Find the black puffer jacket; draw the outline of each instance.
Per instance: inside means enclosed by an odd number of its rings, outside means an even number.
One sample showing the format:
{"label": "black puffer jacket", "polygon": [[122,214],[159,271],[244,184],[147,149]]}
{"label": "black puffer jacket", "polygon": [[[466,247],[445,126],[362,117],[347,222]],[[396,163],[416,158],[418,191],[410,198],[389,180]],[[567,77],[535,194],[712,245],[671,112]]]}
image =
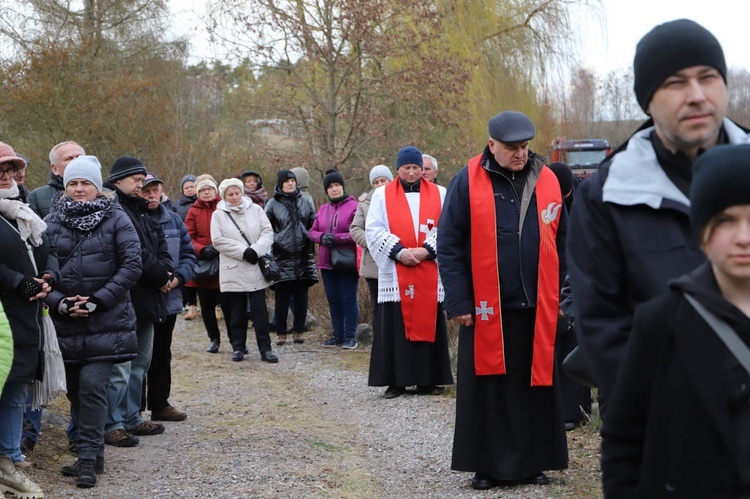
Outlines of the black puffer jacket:
{"label": "black puffer jacket", "polygon": [[57,260],[45,234],[41,246],[33,248],[34,260],[38,273],[35,269],[25,245],[15,228],[17,223],[0,216],[0,240],[2,244],[0,254],[0,297],[12,331],[14,356],[7,382],[30,383],[37,379],[42,379],[44,367],[43,360],[42,301],[30,301],[15,290],[22,282],[43,272],[49,273],[57,283],[59,279]]}
{"label": "black puffer jacket", "polygon": [[181,217],[184,223],[187,216],[189,209],[197,199],[197,195],[189,196],[182,194],[179,199],[179,200],[173,203],[173,207],[175,212]]}
{"label": "black puffer jacket", "polygon": [[[130,219],[118,205],[92,232],[83,232],[71,228],[56,220],[54,208],[46,219],[50,240],[57,253],[60,268],[60,279],[55,289],[46,299],[55,325],[62,355],[65,363],[82,363],[105,360],[121,362],[135,358],[137,352],[136,317],[129,293],[141,275],[140,245],[137,234]],[[87,318],[74,318],[58,313],[58,305],[64,298],[75,295],[93,296],[104,305],[105,310],[96,310]]]}
{"label": "black puffer jacket", "polygon": [[311,286],[317,282],[318,278],[315,260],[314,245],[309,236],[309,231],[315,219],[315,214],[312,204],[301,196],[299,189],[290,194],[281,192],[277,185],[273,198],[267,203],[265,210],[274,230],[274,241],[272,249],[273,255],[279,266],[281,277],[278,282],[294,280],[307,281]]}

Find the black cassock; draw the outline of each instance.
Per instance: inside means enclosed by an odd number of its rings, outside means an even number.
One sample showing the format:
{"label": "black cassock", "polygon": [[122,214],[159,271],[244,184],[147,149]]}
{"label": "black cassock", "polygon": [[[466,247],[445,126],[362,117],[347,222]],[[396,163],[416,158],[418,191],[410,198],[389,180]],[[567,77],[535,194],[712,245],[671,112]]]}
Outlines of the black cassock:
{"label": "black cassock", "polygon": [[474,329],[461,326],[459,333],[456,420],[452,461],[452,470],[486,473],[500,480],[517,480],[543,471],[566,469],[568,464],[567,444],[560,393],[557,387],[559,372],[554,372],[553,387],[531,387],[531,366],[535,309],[520,310],[502,310],[502,317],[506,371],[506,375],[476,376],[474,368]]}
{"label": "black cassock", "polygon": [[[394,302],[379,303],[378,318],[372,346],[368,386],[387,386],[392,385],[402,387],[418,385],[426,386],[435,385],[449,385],[453,384],[448,345],[446,323],[442,305],[438,304],[435,342],[413,342],[406,339],[400,303]],[[414,320],[421,320],[418,316]]]}

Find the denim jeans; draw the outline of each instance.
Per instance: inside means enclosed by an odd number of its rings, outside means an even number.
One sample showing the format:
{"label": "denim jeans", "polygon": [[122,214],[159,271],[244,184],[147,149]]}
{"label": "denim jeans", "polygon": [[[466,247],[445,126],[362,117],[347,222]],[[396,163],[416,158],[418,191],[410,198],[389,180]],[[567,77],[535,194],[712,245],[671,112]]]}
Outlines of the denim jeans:
{"label": "denim jeans", "polygon": [[136,327],[138,346],[138,353],[136,358],[129,362],[114,365],[107,394],[108,404],[108,413],[106,425],[106,433],[117,429],[130,428],[137,426],[143,422],[140,415],[143,381],[150,364],[153,346],[154,326],[152,322],[138,320]]}
{"label": "denim jeans", "polygon": [[33,397],[30,389],[29,391],[24,410],[22,437],[36,443],[41,429],[42,413],[42,409],[32,409],[32,401]]}
{"label": "denim jeans", "polygon": [[78,434],[77,453],[79,459],[93,459],[104,454],[104,431],[107,414],[107,387],[112,371],[112,361],[101,361],[82,365],[66,365],[67,397],[71,404],[71,410],[77,422]]}
{"label": "denim jeans", "polygon": [[358,313],[357,293],[359,276],[356,271],[337,271],[321,269],[321,273],[330,310],[334,338],[339,341],[354,340],[356,336],[356,331],[358,320]]}
{"label": "denim jeans", "polygon": [[24,410],[25,404],[31,384],[26,383],[6,382],[0,396],[0,455],[7,456],[11,458],[14,462],[22,461],[23,459],[20,448],[22,433]]}

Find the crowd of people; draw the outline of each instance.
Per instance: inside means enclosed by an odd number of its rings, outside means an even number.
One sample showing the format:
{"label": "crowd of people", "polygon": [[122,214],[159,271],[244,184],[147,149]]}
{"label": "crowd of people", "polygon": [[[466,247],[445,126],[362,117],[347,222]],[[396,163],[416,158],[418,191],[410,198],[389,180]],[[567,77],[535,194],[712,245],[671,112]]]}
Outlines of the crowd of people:
{"label": "crowd of people", "polygon": [[[140,437],[164,433],[163,421],[183,421],[188,415],[170,404],[172,334],[179,314],[189,321],[201,316],[209,341],[206,353],[220,352],[222,318],[235,363],[246,359],[248,324],[252,320],[261,361],[277,364],[269,331],[275,326],[277,345],[305,342],[309,288],[322,279],[330,314],[330,334],[321,347],[357,349],[358,281],[363,276],[369,290],[373,332],[368,385],[385,388],[384,400],[412,393],[437,396],[454,381],[448,346],[447,319],[458,324],[456,420],[451,469],[474,473],[470,485],[477,490],[520,484],[547,485],[546,471],[568,468],[567,434],[591,411],[591,390],[564,377],[560,361],[578,345],[596,383],[602,421],[602,471],[606,497],[743,497],[750,493],[745,433],[750,396],[750,190],[750,132],[727,118],[726,62],[717,38],[695,22],[683,19],[656,26],[639,41],[634,60],[635,96],[650,118],[583,183],[562,163],[551,164],[528,147],[537,134],[532,119],[520,112],[506,110],[489,119],[487,146],[452,178],[447,189],[437,184],[438,160],[409,145],[397,151],[394,169],[380,164],[369,170],[370,189],[357,199],[348,192],[343,174],[332,168],[321,177],[326,199],[316,211],[305,168],[279,169],[271,196],[255,169],[218,182],[210,173],[182,177],[178,201],[167,199],[162,180],[135,156],[115,159],[104,182],[100,161],[69,140],[50,150],[51,182],[31,191],[21,188],[28,160],[0,141],[0,381],[0,489],[24,497],[43,497],[43,490],[24,473],[41,425],[41,410],[33,408],[30,386],[45,376],[44,312],[52,318],[64,363],[71,418],[67,436],[78,460],[60,470],[80,487],[93,487],[105,467],[104,445],[135,447]],[[272,258],[279,272],[271,278],[262,264]],[[267,289],[274,291],[273,317],[268,316]]]}

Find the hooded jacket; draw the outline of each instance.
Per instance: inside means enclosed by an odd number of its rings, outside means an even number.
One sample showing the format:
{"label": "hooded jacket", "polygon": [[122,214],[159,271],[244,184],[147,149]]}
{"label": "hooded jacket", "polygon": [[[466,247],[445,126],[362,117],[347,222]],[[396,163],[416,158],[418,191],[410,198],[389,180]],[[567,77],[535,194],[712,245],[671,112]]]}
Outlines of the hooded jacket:
{"label": "hooded jacket", "polygon": [[[705,258],[691,230],[689,220],[689,200],[667,174],[679,167],[680,156],[669,153],[659,141],[652,125],[637,132],[611,156],[603,162],[599,170],[578,187],[573,205],[568,238],[568,267],[573,296],[578,341],[599,388],[599,395],[605,401],[612,392],[632,324],[634,310],[637,305],[665,292],[669,280],[695,269]],[[726,118],[723,127],[726,141],[733,143],[747,142],[750,137],[746,132]]]}
{"label": "hooded jacket", "polygon": [[308,200],[312,205],[315,211],[315,203],[309,191],[310,178],[308,170],[302,167],[296,167],[291,169],[291,170],[295,175],[297,182],[297,186],[300,190],[303,198]]}
{"label": "hooded jacket", "polygon": [[683,292],[687,292],[731,327],[745,344],[750,344],[750,319],[721,295],[709,263],[704,263],[695,271],[672,282],[668,292],[638,307],[616,387],[602,429],[602,465],[604,493],[607,498],[661,498],[748,497],[750,490],[750,377],[712,329],[685,298]]}
{"label": "hooded jacket", "polygon": [[301,196],[301,192],[297,189],[291,194],[283,193],[277,184],[275,188],[274,198],[270,200],[266,206],[265,211],[274,231],[274,239],[272,250],[275,259],[279,266],[281,278],[276,282],[295,280],[306,281],[308,285],[312,285],[319,279],[315,262],[314,244],[310,238],[309,233],[315,218],[315,214],[312,204]]}

